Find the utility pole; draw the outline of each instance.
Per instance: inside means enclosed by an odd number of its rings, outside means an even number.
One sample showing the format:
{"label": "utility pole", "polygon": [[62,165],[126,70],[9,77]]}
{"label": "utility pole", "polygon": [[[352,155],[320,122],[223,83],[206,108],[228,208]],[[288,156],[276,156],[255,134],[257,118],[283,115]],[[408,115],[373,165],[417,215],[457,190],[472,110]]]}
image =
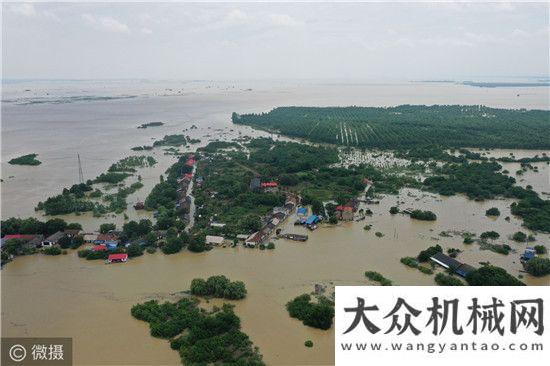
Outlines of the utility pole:
{"label": "utility pole", "polygon": [[79,183],[84,183],[84,179],[83,174],[81,162],[79,153],[77,153],[78,165]]}

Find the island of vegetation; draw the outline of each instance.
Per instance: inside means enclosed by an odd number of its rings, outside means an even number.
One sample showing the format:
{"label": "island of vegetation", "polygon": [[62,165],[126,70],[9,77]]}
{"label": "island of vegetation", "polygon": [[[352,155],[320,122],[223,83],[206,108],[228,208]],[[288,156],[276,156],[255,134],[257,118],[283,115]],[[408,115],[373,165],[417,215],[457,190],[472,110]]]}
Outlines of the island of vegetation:
{"label": "island of vegetation", "polygon": [[334,303],[327,298],[319,295],[316,302],[312,301],[310,294],[303,294],[288,302],[286,306],[288,312],[291,317],[296,318],[302,321],[304,325],[325,330],[329,329],[332,325],[332,321],[334,316]]}
{"label": "island of vegetation", "polygon": [[[44,201],[39,203],[34,210],[43,211],[47,215],[59,215],[73,213],[79,213],[92,211],[95,216],[100,216],[110,212],[121,213],[126,210],[127,206],[126,198],[131,194],[143,187],[139,176],[137,181],[126,187],[123,183],[127,178],[135,174],[138,168],[144,168],[154,166],[157,162],[153,157],[142,155],[140,156],[131,156],[124,158],[113,164],[109,167],[107,172],[101,174],[93,180],[89,180],[84,183],[76,184],[68,188],[64,188],[61,194],[48,198]],[[104,193],[96,186],[99,184],[105,184],[104,189],[118,188],[116,193]]]}
{"label": "island of vegetation", "polygon": [[182,364],[187,365],[225,364],[238,365],[264,365],[262,357],[247,335],[241,331],[241,325],[239,317],[235,314],[231,305],[225,303],[221,308],[215,307],[210,311],[202,309],[198,306],[198,300],[191,298],[183,298],[174,303],[168,302],[160,304],[155,300],[135,305],[131,309],[132,316],[149,324],[152,337],[169,339],[171,348],[179,352]]}
{"label": "island of vegetation", "polygon": [[435,221],[437,218],[436,214],[430,211],[426,211],[420,210],[416,209],[418,210],[414,210],[410,213],[410,217],[414,219],[425,221]]}
{"label": "island of vegetation", "polygon": [[373,271],[366,271],[365,273],[365,277],[366,277],[370,280],[376,282],[383,286],[390,286],[392,285],[392,281],[386,278],[381,274],[377,272]]}
{"label": "island of vegetation", "polygon": [[164,123],[162,122],[151,122],[147,123],[144,123],[137,127],[139,129],[145,129],[149,127],[158,127],[164,125]]}
{"label": "island of vegetation", "polygon": [[23,165],[36,166],[42,164],[40,163],[42,162],[35,158],[39,155],[38,154],[32,153],[33,154],[29,154],[14,158],[8,161],[9,164],[14,165]]}
{"label": "island of vegetation", "polygon": [[195,296],[223,298],[233,300],[245,299],[247,292],[245,285],[242,281],[231,281],[226,277],[222,275],[218,276],[212,276],[205,280],[200,278],[196,278],[192,280],[190,291]]}

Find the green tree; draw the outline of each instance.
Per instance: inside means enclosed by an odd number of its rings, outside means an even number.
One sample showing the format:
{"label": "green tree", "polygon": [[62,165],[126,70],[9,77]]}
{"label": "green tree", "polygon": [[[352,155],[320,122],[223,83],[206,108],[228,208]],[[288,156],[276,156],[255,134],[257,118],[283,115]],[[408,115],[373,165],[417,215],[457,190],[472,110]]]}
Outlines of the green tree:
{"label": "green tree", "polygon": [[70,248],[72,244],[72,240],[69,237],[65,235],[66,236],[61,237],[58,241],[59,246],[64,249]]}
{"label": "green tree", "polygon": [[50,235],[55,233],[59,231],[63,231],[67,227],[67,223],[63,220],[58,218],[48,220],[45,224],[46,228],[46,235]]}
{"label": "green tree", "polygon": [[133,243],[128,246],[127,251],[128,257],[135,257],[143,255],[143,249],[140,244],[135,243]]}
{"label": "green tree", "polygon": [[524,233],[519,231],[515,233],[514,233],[512,237],[512,240],[519,242],[523,242],[527,241],[527,235]]}
{"label": "green tree", "polygon": [[166,254],[173,254],[181,251],[183,247],[183,242],[184,241],[177,237],[168,237],[166,241],[166,243],[162,248],[163,253]]}
{"label": "green tree", "polygon": [[486,210],[486,215],[489,216],[500,216],[500,212],[498,208],[494,207],[490,208],[491,209]]}
{"label": "green tree", "polygon": [[247,291],[244,282],[240,281],[236,281],[234,282],[230,282],[226,287],[224,291],[224,298],[232,300],[236,300],[245,298],[247,294]]}
{"label": "green tree", "polygon": [[208,286],[205,280],[200,278],[196,278],[192,280],[190,290],[193,295],[200,296],[206,296],[210,295]]}
{"label": "green tree", "polygon": [[419,262],[425,262],[429,260],[432,256],[439,252],[440,254],[442,251],[442,247],[439,245],[434,245],[436,246],[432,246],[427,249],[422,251],[418,254],[417,258]]}
{"label": "green tree", "polygon": [[455,277],[441,273],[437,273],[435,277],[435,281],[438,285],[443,286],[462,286],[464,285],[461,280]]}
{"label": "green tree", "polygon": [[466,276],[466,280],[470,286],[522,286],[525,284],[508,273],[502,268],[494,266],[488,265],[480,268],[471,272]]}
{"label": "green tree", "polygon": [[231,281],[225,276],[221,275],[216,276],[212,276],[207,279],[206,284],[207,285],[209,294],[216,297],[223,298],[225,290]]}
{"label": "green tree", "polygon": [[193,252],[202,252],[206,250],[206,247],[205,236],[201,235],[197,236],[195,236],[191,238],[189,242],[188,249]]}
{"label": "green tree", "polygon": [[527,272],[536,277],[541,277],[550,274],[550,259],[548,258],[535,257],[526,262],[525,268]]}
{"label": "green tree", "polygon": [[100,233],[105,234],[113,230],[116,230],[116,225],[113,223],[105,223],[100,225]]}
{"label": "green tree", "polygon": [[497,232],[493,231],[485,231],[487,232],[483,232],[480,236],[481,239],[498,239],[500,236]]}

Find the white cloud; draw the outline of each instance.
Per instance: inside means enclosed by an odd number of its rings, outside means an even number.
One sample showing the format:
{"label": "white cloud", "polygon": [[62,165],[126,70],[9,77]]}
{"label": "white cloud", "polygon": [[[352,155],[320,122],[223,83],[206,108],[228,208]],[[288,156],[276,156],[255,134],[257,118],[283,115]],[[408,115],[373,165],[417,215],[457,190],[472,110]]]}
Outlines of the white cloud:
{"label": "white cloud", "polygon": [[89,14],[86,13],[81,15],[82,19],[90,25],[92,25],[96,24],[96,19],[90,14]]}
{"label": "white cloud", "polygon": [[49,10],[46,10],[41,13],[44,17],[45,17],[54,21],[58,22],[62,21],[61,20],[54,12]]}
{"label": "white cloud", "polygon": [[11,6],[12,13],[13,12],[20,15],[28,17],[33,17],[37,16],[37,13],[35,8],[33,4],[29,3],[20,3],[22,4],[18,4]]}
{"label": "white cloud", "polygon": [[144,26],[141,30],[142,33],[145,34],[151,34],[154,32],[150,29],[145,27]]}
{"label": "white cloud", "polygon": [[86,13],[81,15],[82,19],[91,26],[97,29],[117,33],[123,33],[130,34],[130,28],[126,24],[121,22],[114,18],[110,17],[106,17],[96,18],[95,16]]}
{"label": "white cloud", "polygon": [[39,17],[49,19],[58,22],[62,21],[53,11],[49,10],[41,10],[41,8],[37,8],[31,3],[20,3],[11,6],[10,10],[15,14],[29,18],[37,18]]}
{"label": "white cloud", "polygon": [[517,28],[513,30],[512,35],[512,36],[516,37],[525,38],[530,36],[530,33],[522,29],[519,29]]}
{"label": "white cloud", "polygon": [[514,5],[512,3],[506,2],[495,2],[497,3],[493,3],[494,9],[498,11],[504,11],[508,12],[513,11],[516,9]]}
{"label": "white cloud", "polygon": [[269,17],[271,23],[277,26],[286,27],[296,27],[304,25],[304,23],[297,20],[290,16],[286,14],[270,14]]}
{"label": "white cloud", "polygon": [[110,17],[102,17],[104,18],[100,18],[100,23],[103,28],[104,29],[108,31],[114,32],[125,33],[130,33],[130,29],[129,28],[126,24],[122,23],[115,19]]}
{"label": "white cloud", "polygon": [[249,20],[249,16],[244,12],[238,9],[234,9],[225,15],[224,20],[225,22],[230,23],[243,23]]}

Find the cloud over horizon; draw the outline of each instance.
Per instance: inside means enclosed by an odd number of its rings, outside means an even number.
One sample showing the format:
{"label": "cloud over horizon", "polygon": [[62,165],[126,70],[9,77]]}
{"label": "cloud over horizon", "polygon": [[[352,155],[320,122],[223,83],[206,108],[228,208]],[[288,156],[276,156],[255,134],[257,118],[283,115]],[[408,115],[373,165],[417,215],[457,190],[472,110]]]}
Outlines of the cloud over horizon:
{"label": "cloud over horizon", "polygon": [[484,75],[489,76],[548,75],[549,7],[544,3],[279,3],[266,4],[245,3],[21,3],[3,5],[3,44],[4,78],[203,78],[214,79],[261,78],[403,78],[410,79]]}

